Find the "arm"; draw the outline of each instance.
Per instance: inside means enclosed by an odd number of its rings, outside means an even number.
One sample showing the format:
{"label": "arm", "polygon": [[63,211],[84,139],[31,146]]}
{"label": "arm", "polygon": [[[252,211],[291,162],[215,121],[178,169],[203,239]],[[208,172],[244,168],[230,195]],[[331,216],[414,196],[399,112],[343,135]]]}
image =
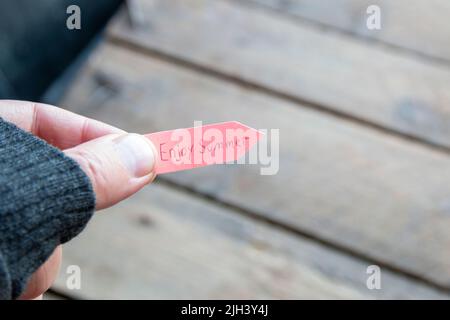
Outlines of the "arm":
{"label": "arm", "polygon": [[[153,180],[153,147],[148,140],[139,135],[129,134],[108,125],[50,106],[11,101],[0,102],[0,146],[0,298],[7,299],[21,297],[32,298],[39,295],[48,288],[55,276],[61,253],[55,250],[59,245],[68,241],[82,231],[95,209],[100,209],[110,206],[134,193]],[[45,263],[47,268],[39,268]]]}

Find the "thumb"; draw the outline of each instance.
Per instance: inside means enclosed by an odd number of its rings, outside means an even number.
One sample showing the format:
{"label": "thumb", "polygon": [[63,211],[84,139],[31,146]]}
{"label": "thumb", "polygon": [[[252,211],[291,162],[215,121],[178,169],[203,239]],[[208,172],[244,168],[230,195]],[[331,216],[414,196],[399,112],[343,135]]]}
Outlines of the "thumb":
{"label": "thumb", "polygon": [[139,134],[110,134],[87,142],[70,149],[65,150],[64,153],[76,161],[87,175],[90,179],[96,196],[96,209],[102,209],[111,206],[135,193],[155,178],[154,168],[155,160],[155,148],[150,140]]}

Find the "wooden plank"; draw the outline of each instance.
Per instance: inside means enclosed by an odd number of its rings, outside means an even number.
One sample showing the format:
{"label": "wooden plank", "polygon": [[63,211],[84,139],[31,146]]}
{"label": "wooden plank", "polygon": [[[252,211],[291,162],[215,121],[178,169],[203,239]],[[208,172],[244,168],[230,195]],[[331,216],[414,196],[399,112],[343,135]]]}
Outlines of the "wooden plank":
{"label": "wooden plank", "polygon": [[236,77],[294,99],[305,100],[316,106],[334,111],[443,146],[450,147],[450,69],[438,64],[434,64],[397,52],[389,51],[374,43],[364,42],[333,32],[317,28],[275,15],[267,10],[260,10],[234,2],[225,1],[169,0],[142,1],[142,9],[147,19],[147,25],[132,29],[122,16],[112,25],[111,32],[113,37],[205,67],[231,77]]}
{"label": "wooden plank", "polygon": [[400,268],[441,286],[450,287],[450,258],[448,249],[450,245],[450,183],[450,160],[448,155],[365,127],[311,110],[241,87],[226,83],[114,46],[105,46],[93,56],[62,104],[74,111],[121,127],[129,131],[142,133],[191,126],[194,120],[201,120],[207,123],[231,120],[237,120],[257,128],[280,128],[280,170],[276,176],[261,176],[257,166],[218,166],[165,175],[165,178],[226,202],[234,204],[360,254]]}
{"label": "wooden plank", "polygon": [[[285,14],[315,22],[367,38],[383,42],[398,47],[450,62],[450,22],[448,18],[450,14],[450,2],[446,0],[433,0],[429,1],[417,0],[294,0],[247,0],[247,1],[265,5]],[[382,22],[380,30],[368,30],[366,9],[371,5],[380,6]]]}
{"label": "wooden plank", "polygon": [[[143,190],[136,196],[113,208],[97,214],[84,233],[64,247],[64,270],[70,265],[78,265],[81,270],[81,290],[74,290],[80,298],[145,299],[185,299],[214,298],[218,299],[275,298],[291,299],[296,298],[353,298],[357,299],[376,298],[440,298],[449,297],[382,271],[382,290],[370,290],[366,289],[367,265],[327,249],[315,243],[289,235],[201,200],[157,184]],[[66,288],[66,276],[63,271],[55,286],[61,292],[74,293]]]}

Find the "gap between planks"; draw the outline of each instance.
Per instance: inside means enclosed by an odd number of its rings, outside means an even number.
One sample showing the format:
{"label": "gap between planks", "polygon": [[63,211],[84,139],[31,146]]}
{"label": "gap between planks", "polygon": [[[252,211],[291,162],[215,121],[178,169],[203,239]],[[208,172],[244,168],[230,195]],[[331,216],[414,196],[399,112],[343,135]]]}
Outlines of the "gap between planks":
{"label": "gap between planks", "polygon": [[[173,261],[170,257],[171,254],[178,252],[177,248],[179,243],[183,243],[188,238],[192,238],[195,250],[200,249],[201,254],[206,253],[206,257],[215,250],[210,251],[211,247],[218,244],[217,239],[211,238],[211,243],[206,244],[204,248],[209,248],[205,253],[198,245],[200,240],[203,245],[202,239],[208,236],[208,232],[213,231],[221,238],[226,237],[225,243],[231,242],[235,244],[241,241],[247,244],[255,243],[259,239],[265,239],[269,235],[274,235],[274,242],[268,247],[271,249],[260,251],[267,256],[271,256],[277,260],[277,255],[272,255],[280,249],[281,257],[286,257],[290,266],[298,266],[291,270],[298,270],[291,274],[304,275],[308,274],[308,270],[313,270],[317,267],[317,263],[323,263],[331,267],[332,263],[338,263],[339,267],[335,270],[328,268],[318,270],[321,279],[330,282],[331,286],[324,287],[327,291],[321,286],[322,294],[329,298],[344,298],[345,288],[363,295],[359,297],[352,296],[357,299],[366,298],[376,298],[403,297],[416,298],[421,297],[448,298],[448,293],[441,296],[439,292],[434,289],[398,276],[386,270],[385,276],[387,280],[386,281],[392,285],[384,286],[382,291],[374,291],[365,293],[365,264],[360,261],[348,257],[314,242],[304,238],[298,238],[260,222],[244,217],[232,212],[227,208],[223,208],[202,199],[198,199],[190,194],[186,194],[185,190],[180,190],[158,183],[152,186],[153,190],[144,190],[140,195],[136,195],[135,199],[129,200],[125,203],[121,204],[117,207],[108,209],[108,213],[115,222],[111,225],[107,224],[104,228],[96,229],[94,221],[94,227],[82,236],[79,243],[70,248],[66,248],[66,252],[68,257],[65,261],[66,265],[74,263],[79,263],[85,270],[88,281],[81,291],[76,293],[86,299],[94,298],[110,298],[114,299],[118,298],[122,295],[127,298],[133,298],[144,299],[149,297],[158,299],[169,297],[174,294],[177,296],[177,291],[182,287],[178,287],[177,281],[172,282],[174,274],[170,272],[166,274],[163,270],[162,279],[169,282],[169,289],[164,296],[153,296],[158,290],[158,283],[151,285],[151,278],[144,277],[143,279],[136,277],[142,272],[146,272],[147,268],[146,264],[154,265],[153,262],[160,261]],[[134,271],[132,278],[139,281],[140,287],[134,287],[121,277],[130,273],[130,264],[121,267],[117,267],[117,260],[106,259],[101,261],[97,264],[92,261],[84,259],[80,256],[80,252],[85,258],[86,256],[82,252],[87,244],[91,242],[98,244],[97,250],[101,250],[102,246],[106,243],[111,243],[119,244],[119,248],[115,248],[120,252],[125,249],[120,243],[127,243],[132,247],[131,242],[142,249],[142,244],[150,240],[155,245],[154,260],[144,260],[142,255],[147,256],[145,251],[137,251],[135,258],[138,263],[141,267]],[[136,227],[135,223],[141,221],[138,217],[148,217],[152,226],[157,228],[153,230],[140,229],[142,230],[136,230],[136,237],[127,238],[123,238],[124,234],[120,234],[117,230],[122,230],[126,234],[130,232],[130,228]],[[231,292],[239,293],[239,288],[243,289],[245,287],[239,287],[241,282],[236,282],[243,274],[238,267],[237,274],[232,275],[231,283],[237,286],[238,291],[230,290],[227,294],[218,296],[213,293],[222,286],[217,287],[217,283],[208,289],[210,298],[227,298]],[[175,226],[168,221],[176,222],[179,226],[183,225],[183,229],[190,230],[179,238],[170,238],[175,241],[171,243],[166,239],[160,237],[171,230]],[[305,288],[298,290],[294,286],[283,294],[285,298],[295,298],[297,293],[303,298],[308,297],[309,292]],[[54,293],[67,292],[66,296],[72,298],[72,291],[66,289],[64,276],[60,276],[55,284],[56,289]],[[175,267],[172,271],[181,271],[181,276],[192,273],[192,264],[185,269],[181,266]],[[218,272],[217,268],[221,263],[215,260],[217,257],[210,256],[215,262],[205,270],[214,273]],[[237,247],[225,249],[225,256],[235,255],[230,252],[236,252],[239,257],[239,252],[244,253],[249,251],[242,251]],[[302,253],[299,256],[290,254],[282,248],[297,248],[298,245]],[[292,283],[297,283],[297,288],[302,288],[298,285],[308,285],[308,283],[295,276],[291,279]],[[251,263],[256,263],[254,271],[261,270],[261,265],[264,265],[264,260],[251,260]],[[284,286],[279,283],[269,287],[274,290],[275,295],[270,294],[270,299],[283,297],[276,294],[276,287]],[[253,285],[247,288],[256,289],[262,278],[259,277],[250,281]],[[190,226],[198,223],[201,221],[206,221],[206,225],[199,229],[191,229]],[[238,232],[229,234],[230,227],[238,227],[243,227],[242,233]],[[186,205],[187,211],[183,213],[172,211],[181,205]],[[99,270],[109,270],[106,277],[99,276],[95,276]],[[117,285],[112,280],[111,274],[123,279]],[[163,193],[171,195],[165,201],[159,202]],[[159,241],[168,246],[160,252],[157,248],[161,248],[161,244],[157,245]],[[335,290],[338,294],[340,286],[344,290],[341,295],[334,296]],[[245,270],[253,270],[247,259]],[[187,291],[182,289],[183,293],[179,298],[185,298],[190,296],[186,296]],[[182,250],[181,256],[186,257],[188,250]],[[117,255],[117,250],[115,253],[109,252],[110,257]],[[204,299],[204,292],[196,298]],[[113,238],[117,237],[122,240],[115,242]],[[142,288],[149,291],[142,295]],[[167,249],[170,255],[163,257]],[[157,266],[152,272],[160,271]],[[264,283],[271,283],[271,280],[266,279]],[[125,210],[127,212],[126,219],[123,213]],[[143,209],[143,206],[148,207],[148,211]],[[163,215],[169,220],[161,219]],[[156,263],[160,269],[163,265]],[[248,257],[248,253],[240,258]],[[178,219],[185,216],[186,220]],[[196,238],[197,231],[200,237]],[[245,298],[245,295],[241,295],[240,298]],[[286,281],[286,279],[278,279],[281,281]],[[200,207],[204,209],[198,212]],[[347,281],[349,281],[349,286],[346,285]],[[114,229],[114,225],[119,229]],[[418,295],[414,295],[415,290]],[[95,238],[94,233],[99,239]],[[148,215],[151,211],[152,215]],[[177,234],[182,230],[178,230]],[[117,268],[115,272],[113,268]],[[222,277],[222,281],[226,280]],[[288,297],[285,293],[289,293]],[[265,298],[261,296],[257,298]],[[228,226],[223,229],[223,226]],[[258,261],[262,262],[260,265]],[[221,226],[217,229],[214,228]],[[146,247],[148,249],[152,247]]]}
{"label": "gap between planks", "polygon": [[[209,2],[194,0],[174,0],[169,2],[157,0],[150,2],[142,1],[142,9],[148,16],[147,22],[138,28],[131,27],[121,14],[111,25],[107,32],[151,49],[157,49],[227,74],[238,75],[253,82],[293,95],[301,99],[312,101],[371,122],[450,148],[450,117],[447,106],[450,96],[445,83],[450,82],[450,70],[399,54],[324,30],[303,26],[261,10],[252,10],[225,0]],[[221,20],[232,22],[225,29]],[[257,0],[271,3],[277,0]],[[442,33],[435,33],[437,38],[442,37]],[[217,37],[217,31],[224,36]],[[339,0],[353,2],[358,0]]]}
{"label": "gap between planks", "polygon": [[244,79],[239,76],[220,71],[169,53],[142,45],[135,42],[127,40],[109,33],[107,36],[108,43],[128,50],[132,52],[153,58],[197,73],[206,76],[237,85],[253,91],[296,104],[300,108],[306,108],[333,116],[341,120],[347,121],[381,133],[401,138],[411,143],[417,144],[429,149],[450,155],[450,147],[445,146],[415,135],[404,132],[379,124],[370,121],[326,105],[293,95],[255,82],[250,80]]}
{"label": "gap between planks", "polygon": [[449,287],[431,281],[416,274],[391,265],[387,262],[365,255],[358,251],[331,241],[322,238],[297,226],[294,227],[288,224],[276,220],[270,217],[261,215],[254,211],[230,202],[225,201],[213,195],[200,192],[193,187],[186,186],[163,177],[159,176],[158,183],[168,187],[203,200],[206,202],[229,210],[235,214],[247,217],[253,220],[266,225],[270,227],[278,229],[300,238],[308,239],[319,244],[332,251],[334,251],[369,265],[377,265],[382,269],[388,270],[399,277],[427,286],[444,294],[449,294]]}
{"label": "gap between planks", "polygon": [[301,24],[308,27],[328,31],[348,38],[355,39],[361,42],[377,46],[383,49],[425,62],[449,69],[450,67],[450,59],[439,57],[417,50],[388,42],[382,39],[372,38],[362,35],[354,31],[348,30],[342,27],[332,25],[310,18],[298,15],[275,8],[267,4],[262,3],[257,0],[237,1],[239,0],[226,0],[242,6],[246,6],[249,8],[260,10],[285,18],[289,19],[295,23]]}

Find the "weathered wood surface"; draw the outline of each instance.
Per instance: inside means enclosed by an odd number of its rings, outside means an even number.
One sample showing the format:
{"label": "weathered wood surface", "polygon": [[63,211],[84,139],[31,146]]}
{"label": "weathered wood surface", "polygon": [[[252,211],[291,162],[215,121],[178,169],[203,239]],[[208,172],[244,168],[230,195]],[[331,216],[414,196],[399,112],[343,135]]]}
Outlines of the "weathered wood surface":
{"label": "weathered wood surface", "polygon": [[[123,15],[110,28],[110,36],[153,51],[161,52],[186,61],[263,87],[294,100],[306,101],[317,107],[331,110],[399,132],[419,138],[435,144],[450,147],[450,69],[440,64],[432,63],[401,52],[389,50],[375,43],[360,40],[308,24],[302,24],[266,10],[256,10],[254,6],[243,5],[238,1],[157,0],[153,1],[140,1],[147,23],[133,29]],[[449,27],[432,30],[437,33],[447,34]],[[403,32],[414,32],[414,28]]]}
{"label": "weathered wood surface", "polygon": [[450,287],[450,197],[450,159],[447,154],[346,121],[244,88],[227,83],[115,46],[104,45],[91,59],[67,97],[63,105],[75,111],[118,126],[130,131],[143,133],[188,126],[200,119],[208,123],[229,120],[238,120],[257,128],[280,128],[280,172],[273,176],[261,176],[256,166],[217,166],[164,176],[164,178],[222,201],[233,204],[343,248],[403,270],[442,287]]}
{"label": "weathered wood surface", "polygon": [[[404,49],[450,63],[450,29],[449,25],[450,5],[449,0],[430,0],[426,1],[420,0],[352,0],[246,0],[246,1],[265,5],[282,13],[309,21],[317,22],[324,26],[329,26],[333,30],[340,30],[374,40],[389,44],[395,47]],[[369,30],[366,24],[368,15],[365,10],[372,5],[378,5],[381,10],[381,30]]]}
{"label": "weathered wood surface", "polygon": [[382,290],[370,290],[366,289],[367,265],[302,238],[293,236],[215,205],[155,183],[130,199],[113,208],[97,213],[85,232],[78,238],[64,246],[64,272],[68,265],[78,265],[81,269],[81,290],[68,290],[65,285],[67,275],[62,272],[55,286],[60,292],[85,298],[140,299],[150,298],[183,299],[215,298],[219,299],[268,298],[354,298],[358,299],[377,298],[441,298],[446,297],[422,286],[410,282],[382,270]]}

